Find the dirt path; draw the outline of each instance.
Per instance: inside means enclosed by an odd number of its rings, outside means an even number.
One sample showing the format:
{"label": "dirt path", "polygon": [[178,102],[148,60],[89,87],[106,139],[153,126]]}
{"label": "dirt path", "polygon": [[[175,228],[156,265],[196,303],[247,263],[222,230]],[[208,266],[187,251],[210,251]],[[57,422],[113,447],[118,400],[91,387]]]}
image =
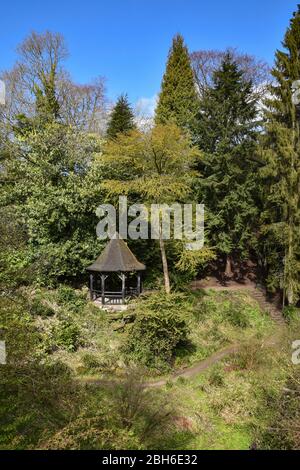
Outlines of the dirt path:
{"label": "dirt path", "polygon": [[[245,284],[236,283],[232,282],[227,285],[221,285],[217,280],[211,279],[206,283],[202,281],[198,281],[191,287],[195,290],[199,289],[226,290],[236,291],[241,290],[247,290],[251,297],[258,302],[262,310],[267,311],[279,328],[278,332],[283,330],[285,323],[281,311],[272,303],[266,300],[261,289],[256,288],[255,284],[248,282]],[[213,365],[219,362],[225,357],[238,352],[240,350],[244,343],[240,343],[238,344],[232,344],[221,350],[217,351],[207,358],[189,367],[175,371],[170,377],[147,382],[143,384],[143,388],[152,388],[161,387],[169,383],[175,382],[179,377],[186,378],[193,377],[203,372]],[[104,380],[91,378],[85,380],[85,384],[98,385],[113,385],[120,382],[117,380]],[[264,347],[274,346],[278,341],[280,337],[280,334],[275,334],[265,340]]]}
{"label": "dirt path", "polygon": [[227,347],[214,353],[209,357],[199,362],[192,366],[175,372],[172,376],[167,379],[161,379],[150,382],[146,382],[144,385],[148,388],[160,387],[165,385],[168,383],[176,381],[179,377],[188,378],[195,376],[204,371],[227,356],[234,353],[238,352],[241,345],[231,345]]}
{"label": "dirt path", "polygon": [[[168,383],[172,383],[176,381],[179,377],[186,378],[190,378],[195,376],[207,370],[208,368],[222,360],[225,357],[238,352],[245,343],[241,343],[239,344],[232,344],[221,350],[217,351],[207,358],[194,364],[193,366],[178,370],[169,377],[152,381],[146,382],[143,385],[144,388],[156,388],[164,386]],[[111,380],[89,378],[83,382],[90,385],[100,386],[107,385],[111,386],[121,382],[121,380]],[[270,347],[275,345],[278,341],[280,337],[279,335],[272,335],[271,337],[267,338],[263,346],[264,347]]]}
{"label": "dirt path", "polygon": [[[242,344],[234,344],[227,347],[214,353],[209,357],[193,365],[193,366],[178,370],[173,374],[169,377],[162,379],[158,379],[153,381],[145,382],[143,385],[144,388],[149,388],[162,387],[168,383],[176,381],[180,377],[188,378],[199,374],[207,369],[214,364],[218,362],[228,355],[238,352]],[[84,380],[84,383],[92,385],[113,385],[121,381],[115,380],[110,380],[89,378],[89,379]]]}

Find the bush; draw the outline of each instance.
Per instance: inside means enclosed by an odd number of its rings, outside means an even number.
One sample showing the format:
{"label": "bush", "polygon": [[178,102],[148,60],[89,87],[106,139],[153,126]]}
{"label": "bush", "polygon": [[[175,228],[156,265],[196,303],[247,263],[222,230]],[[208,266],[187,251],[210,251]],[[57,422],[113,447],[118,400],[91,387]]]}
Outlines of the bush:
{"label": "bush", "polygon": [[98,358],[93,355],[94,354],[86,353],[82,358],[83,367],[84,371],[89,371],[96,372],[101,370],[102,369],[102,365]]}
{"label": "bush", "polygon": [[31,303],[30,307],[30,311],[32,315],[37,315],[42,317],[43,318],[49,317],[54,315],[55,311],[48,305],[44,303],[39,299],[35,297]]}
{"label": "bush", "polygon": [[299,321],[300,319],[300,309],[293,306],[288,306],[283,309],[283,314],[284,318],[289,322],[287,323],[291,323],[295,321]]}
{"label": "bush", "polygon": [[[188,329],[187,324],[179,307],[175,308],[179,297],[175,294],[171,296],[157,295],[157,293],[139,306],[144,307],[142,311],[138,312],[134,324],[129,328],[128,339],[125,348],[125,352],[130,354],[136,360],[141,364],[150,368],[163,369],[170,365],[177,347],[181,344],[187,341]],[[158,301],[160,296],[161,302]]]}
{"label": "bush", "polygon": [[57,290],[57,299],[58,303],[62,305],[67,307],[71,311],[76,313],[80,313],[83,309],[86,303],[85,295],[66,285],[61,285]]}
{"label": "bush", "polygon": [[213,386],[220,387],[224,385],[224,381],[225,377],[223,369],[221,367],[217,365],[218,366],[213,367],[209,375],[209,379],[208,377],[209,384]]}
{"label": "bush", "polygon": [[242,345],[240,349],[234,356],[233,363],[239,368],[245,370],[253,370],[258,368],[265,363],[266,357],[265,357],[268,353],[263,347],[262,343],[258,340],[253,340]]}
{"label": "bush", "polygon": [[70,351],[76,351],[81,344],[81,332],[77,324],[67,319],[60,321],[59,325],[54,327],[53,332],[53,338],[54,342],[57,346]]}

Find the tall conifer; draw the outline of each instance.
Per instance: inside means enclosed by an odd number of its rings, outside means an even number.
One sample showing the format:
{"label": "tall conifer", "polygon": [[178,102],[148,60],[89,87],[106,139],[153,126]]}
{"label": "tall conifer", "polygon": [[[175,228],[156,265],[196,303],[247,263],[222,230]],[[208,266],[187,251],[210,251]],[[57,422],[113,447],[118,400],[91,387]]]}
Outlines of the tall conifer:
{"label": "tall conifer", "polygon": [[276,282],[280,278],[285,297],[291,305],[297,302],[300,291],[300,123],[299,106],[293,101],[293,88],[297,86],[296,81],[300,80],[300,5],[291,20],[282,44],[284,49],[276,52],[275,64],[272,73],[275,82],[270,88],[270,97],[267,101],[266,120],[264,142],[264,156],[267,164],[262,173],[267,182],[265,211],[263,215],[264,224],[263,229],[266,236],[267,254],[269,266],[269,283],[277,287]]}
{"label": "tall conifer", "polygon": [[201,110],[199,114],[198,135],[198,145],[204,153],[204,157],[202,161],[199,196],[205,204],[208,216],[206,225],[209,230],[211,241],[225,261],[224,267],[225,273],[230,276],[232,272],[232,260],[240,261],[247,258],[255,243],[253,223],[257,215],[256,196],[256,177],[255,173],[257,165],[253,157],[256,151],[257,139],[257,116],[256,103],[253,97],[252,83],[246,80],[231,56],[227,54],[220,67],[214,74],[212,87],[207,90],[201,104]]}
{"label": "tall conifer", "polygon": [[158,103],[156,110],[155,119],[156,124],[165,124],[168,122],[172,122],[184,129],[193,130],[195,120],[199,107],[199,101],[189,55],[187,47],[185,46],[183,37],[178,34],[173,38],[173,42],[169,54],[165,73],[163,77]]}

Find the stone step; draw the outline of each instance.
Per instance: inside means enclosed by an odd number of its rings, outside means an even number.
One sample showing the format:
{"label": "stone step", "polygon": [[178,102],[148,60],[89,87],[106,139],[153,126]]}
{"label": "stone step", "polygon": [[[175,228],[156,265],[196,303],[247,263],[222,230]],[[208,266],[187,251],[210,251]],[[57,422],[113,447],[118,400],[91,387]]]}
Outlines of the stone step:
{"label": "stone step", "polygon": [[274,321],[278,322],[276,323],[284,324],[285,322],[282,312],[279,307],[278,307],[271,302],[266,299],[266,295],[262,290],[258,289],[251,291],[251,293],[252,297],[256,300],[262,310],[266,311]]}

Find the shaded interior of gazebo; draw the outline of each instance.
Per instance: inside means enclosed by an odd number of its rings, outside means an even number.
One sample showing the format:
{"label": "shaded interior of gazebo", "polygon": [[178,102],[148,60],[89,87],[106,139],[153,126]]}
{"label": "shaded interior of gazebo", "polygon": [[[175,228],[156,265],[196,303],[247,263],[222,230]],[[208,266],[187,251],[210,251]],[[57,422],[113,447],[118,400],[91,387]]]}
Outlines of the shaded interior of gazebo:
{"label": "shaded interior of gazebo", "polygon": [[142,272],[146,269],[144,264],[138,261],[123,239],[117,233],[109,242],[103,251],[94,263],[87,268],[90,273],[90,294],[91,300],[101,300],[102,305],[107,305],[124,304],[128,298],[140,295],[142,291]]}

